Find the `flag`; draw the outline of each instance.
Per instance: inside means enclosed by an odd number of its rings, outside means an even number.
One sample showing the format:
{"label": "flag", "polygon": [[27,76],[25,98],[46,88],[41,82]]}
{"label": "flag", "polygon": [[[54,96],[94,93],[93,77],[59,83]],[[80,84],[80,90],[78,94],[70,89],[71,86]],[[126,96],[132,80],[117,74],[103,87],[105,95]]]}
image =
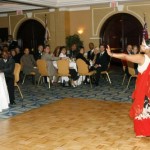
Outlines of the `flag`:
{"label": "flag", "polygon": [[148,40],[148,34],[147,25],[145,17],[145,14],[144,16],[144,23],[145,21],[143,28],[143,39],[145,39],[145,41]]}
{"label": "flag", "polygon": [[16,15],[23,15],[23,11],[21,10],[17,10],[16,13]]}
{"label": "flag", "polygon": [[45,45],[48,43],[49,37],[48,27],[47,22],[47,18],[45,14],[45,34],[44,41]]}
{"label": "flag", "polygon": [[117,2],[114,0],[112,0],[110,3],[110,7],[112,8],[116,8],[118,6],[118,2]]}

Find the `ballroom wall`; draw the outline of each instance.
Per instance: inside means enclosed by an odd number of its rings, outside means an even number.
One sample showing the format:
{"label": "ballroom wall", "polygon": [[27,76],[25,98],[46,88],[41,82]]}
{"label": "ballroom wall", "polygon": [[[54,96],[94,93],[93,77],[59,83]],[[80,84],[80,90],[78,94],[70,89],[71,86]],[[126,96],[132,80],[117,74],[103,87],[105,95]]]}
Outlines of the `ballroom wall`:
{"label": "ballroom wall", "polygon": [[143,17],[145,12],[149,32],[150,30],[150,2],[146,2],[142,1],[143,2],[131,3],[119,3],[118,7],[112,8],[111,8],[109,4],[83,7],[66,8],[56,9],[45,10],[29,11],[24,11],[22,15],[16,15],[16,13],[2,14],[0,14],[0,28],[8,27],[9,29],[9,33],[13,35],[16,39],[16,35],[19,28],[22,23],[28,19],[34,19],[38,21],[44,26],[45,26],[45,14],[46,14],[48,22],[48,28],[50,36],[49,43],[53,49],[58,45],[64,45],[65,43],[65,38],[67,35],[78,34],[79,29],[83,31],[83,33],[79,35],[84,42],[84,45],[87,50],[88,48],[88,43],[90,42],[94,42],[94,44],[98,46],[99,44],[99,34],[102,26],[107,19],[111,16],[117,13],[128,13],[132,15],[138,19],[141,23],[143,26],[144,22]]}

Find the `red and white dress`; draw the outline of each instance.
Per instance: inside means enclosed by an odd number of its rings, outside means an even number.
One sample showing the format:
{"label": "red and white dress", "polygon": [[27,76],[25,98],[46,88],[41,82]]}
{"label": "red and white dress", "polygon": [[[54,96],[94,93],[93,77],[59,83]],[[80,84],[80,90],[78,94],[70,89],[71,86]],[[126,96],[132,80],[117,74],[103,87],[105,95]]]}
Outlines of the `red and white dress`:
{"label": "red and white dress", "polygon": [[144,55],[145,59],[144,64],[140,66],[139,64],[138,69],[138,73],[139,71],[138,77],[136,83],[136,87],[132,95],[133,101],[133,103],[130,112],[130,117],[134,119],[134,130],[136,134],[136,136],[150,136],[150,59],[146,54]]}

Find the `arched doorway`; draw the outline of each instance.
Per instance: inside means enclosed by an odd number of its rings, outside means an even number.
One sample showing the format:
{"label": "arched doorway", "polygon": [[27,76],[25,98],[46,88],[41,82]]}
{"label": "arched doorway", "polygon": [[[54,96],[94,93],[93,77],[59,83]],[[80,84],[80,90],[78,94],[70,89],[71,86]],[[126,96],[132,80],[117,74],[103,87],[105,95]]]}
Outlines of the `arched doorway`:
{"label": "arched doorway", "polygon": [[22,49],[27,48],[28,48],[33,51],[35,52],[37,50],[37,46],[40,44],[44,44],[44,41],[45,29],[42,24],[35,20],[31,19],[28,20],[22,23],[18,30],[17,35],[18,42],[21,43],[18,45],[20,45]]}
{"label": "arched doorway", "polygon": [[109,45],[116,50],[120,50],[124,51],[126,47],[128,44],[137,45],[139,46],[141,44],[142,38],[142,32],[143,28],[141,24],[138,19],[133,16],[129,14],[124,13],[120,13],[112,16],[105,22],[100,32],[100,43],[110,44]]}

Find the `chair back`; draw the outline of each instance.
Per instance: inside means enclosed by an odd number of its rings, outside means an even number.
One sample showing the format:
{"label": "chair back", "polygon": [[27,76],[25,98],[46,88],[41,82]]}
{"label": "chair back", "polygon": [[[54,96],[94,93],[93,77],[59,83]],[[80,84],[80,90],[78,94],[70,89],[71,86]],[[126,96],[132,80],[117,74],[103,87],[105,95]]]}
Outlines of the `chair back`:
{"label": "chair back", "polygon": [[122,66],[123,71],[125,72],[127,66],[127,62],[125,60],[121,60]]}
{"label": "chair back", "polygon": [[110,68],[111,62],[111,56],[109,59],[108,67],[107,68],[107,72]]}
{"label": "chair back", "polygon": [[89,73],[88,65],[81,59],[77,59],[76,62],[78,70],[78,72],[80,75],[84,75],[88,73]]}
{"label": "chair back", "polygon": [[130,75],[132,76],[136,75],[134,67],[134,63],[127,61],[128,70]]}
{"label": "chair back", "polygon": [[58,70],[58,74],[65,75],[63,76],[68,75],[69,75],[69,60],[67,59],[61,59],[63,60],[58,60],[57,63]]}
{"label": "chair back", "polygon": [[37,67],[39,72],[42,76],[48,76],[48,72],[47,63],[46,61],[42,59],[38,59],[36,63],[37,63]]}
{"label": "chair back", "polygon": [[15,81],[14,79],[15,83],[17,83],[18,82],[20,77],[21,65],[19,63],[15,63],[14,74]]}

